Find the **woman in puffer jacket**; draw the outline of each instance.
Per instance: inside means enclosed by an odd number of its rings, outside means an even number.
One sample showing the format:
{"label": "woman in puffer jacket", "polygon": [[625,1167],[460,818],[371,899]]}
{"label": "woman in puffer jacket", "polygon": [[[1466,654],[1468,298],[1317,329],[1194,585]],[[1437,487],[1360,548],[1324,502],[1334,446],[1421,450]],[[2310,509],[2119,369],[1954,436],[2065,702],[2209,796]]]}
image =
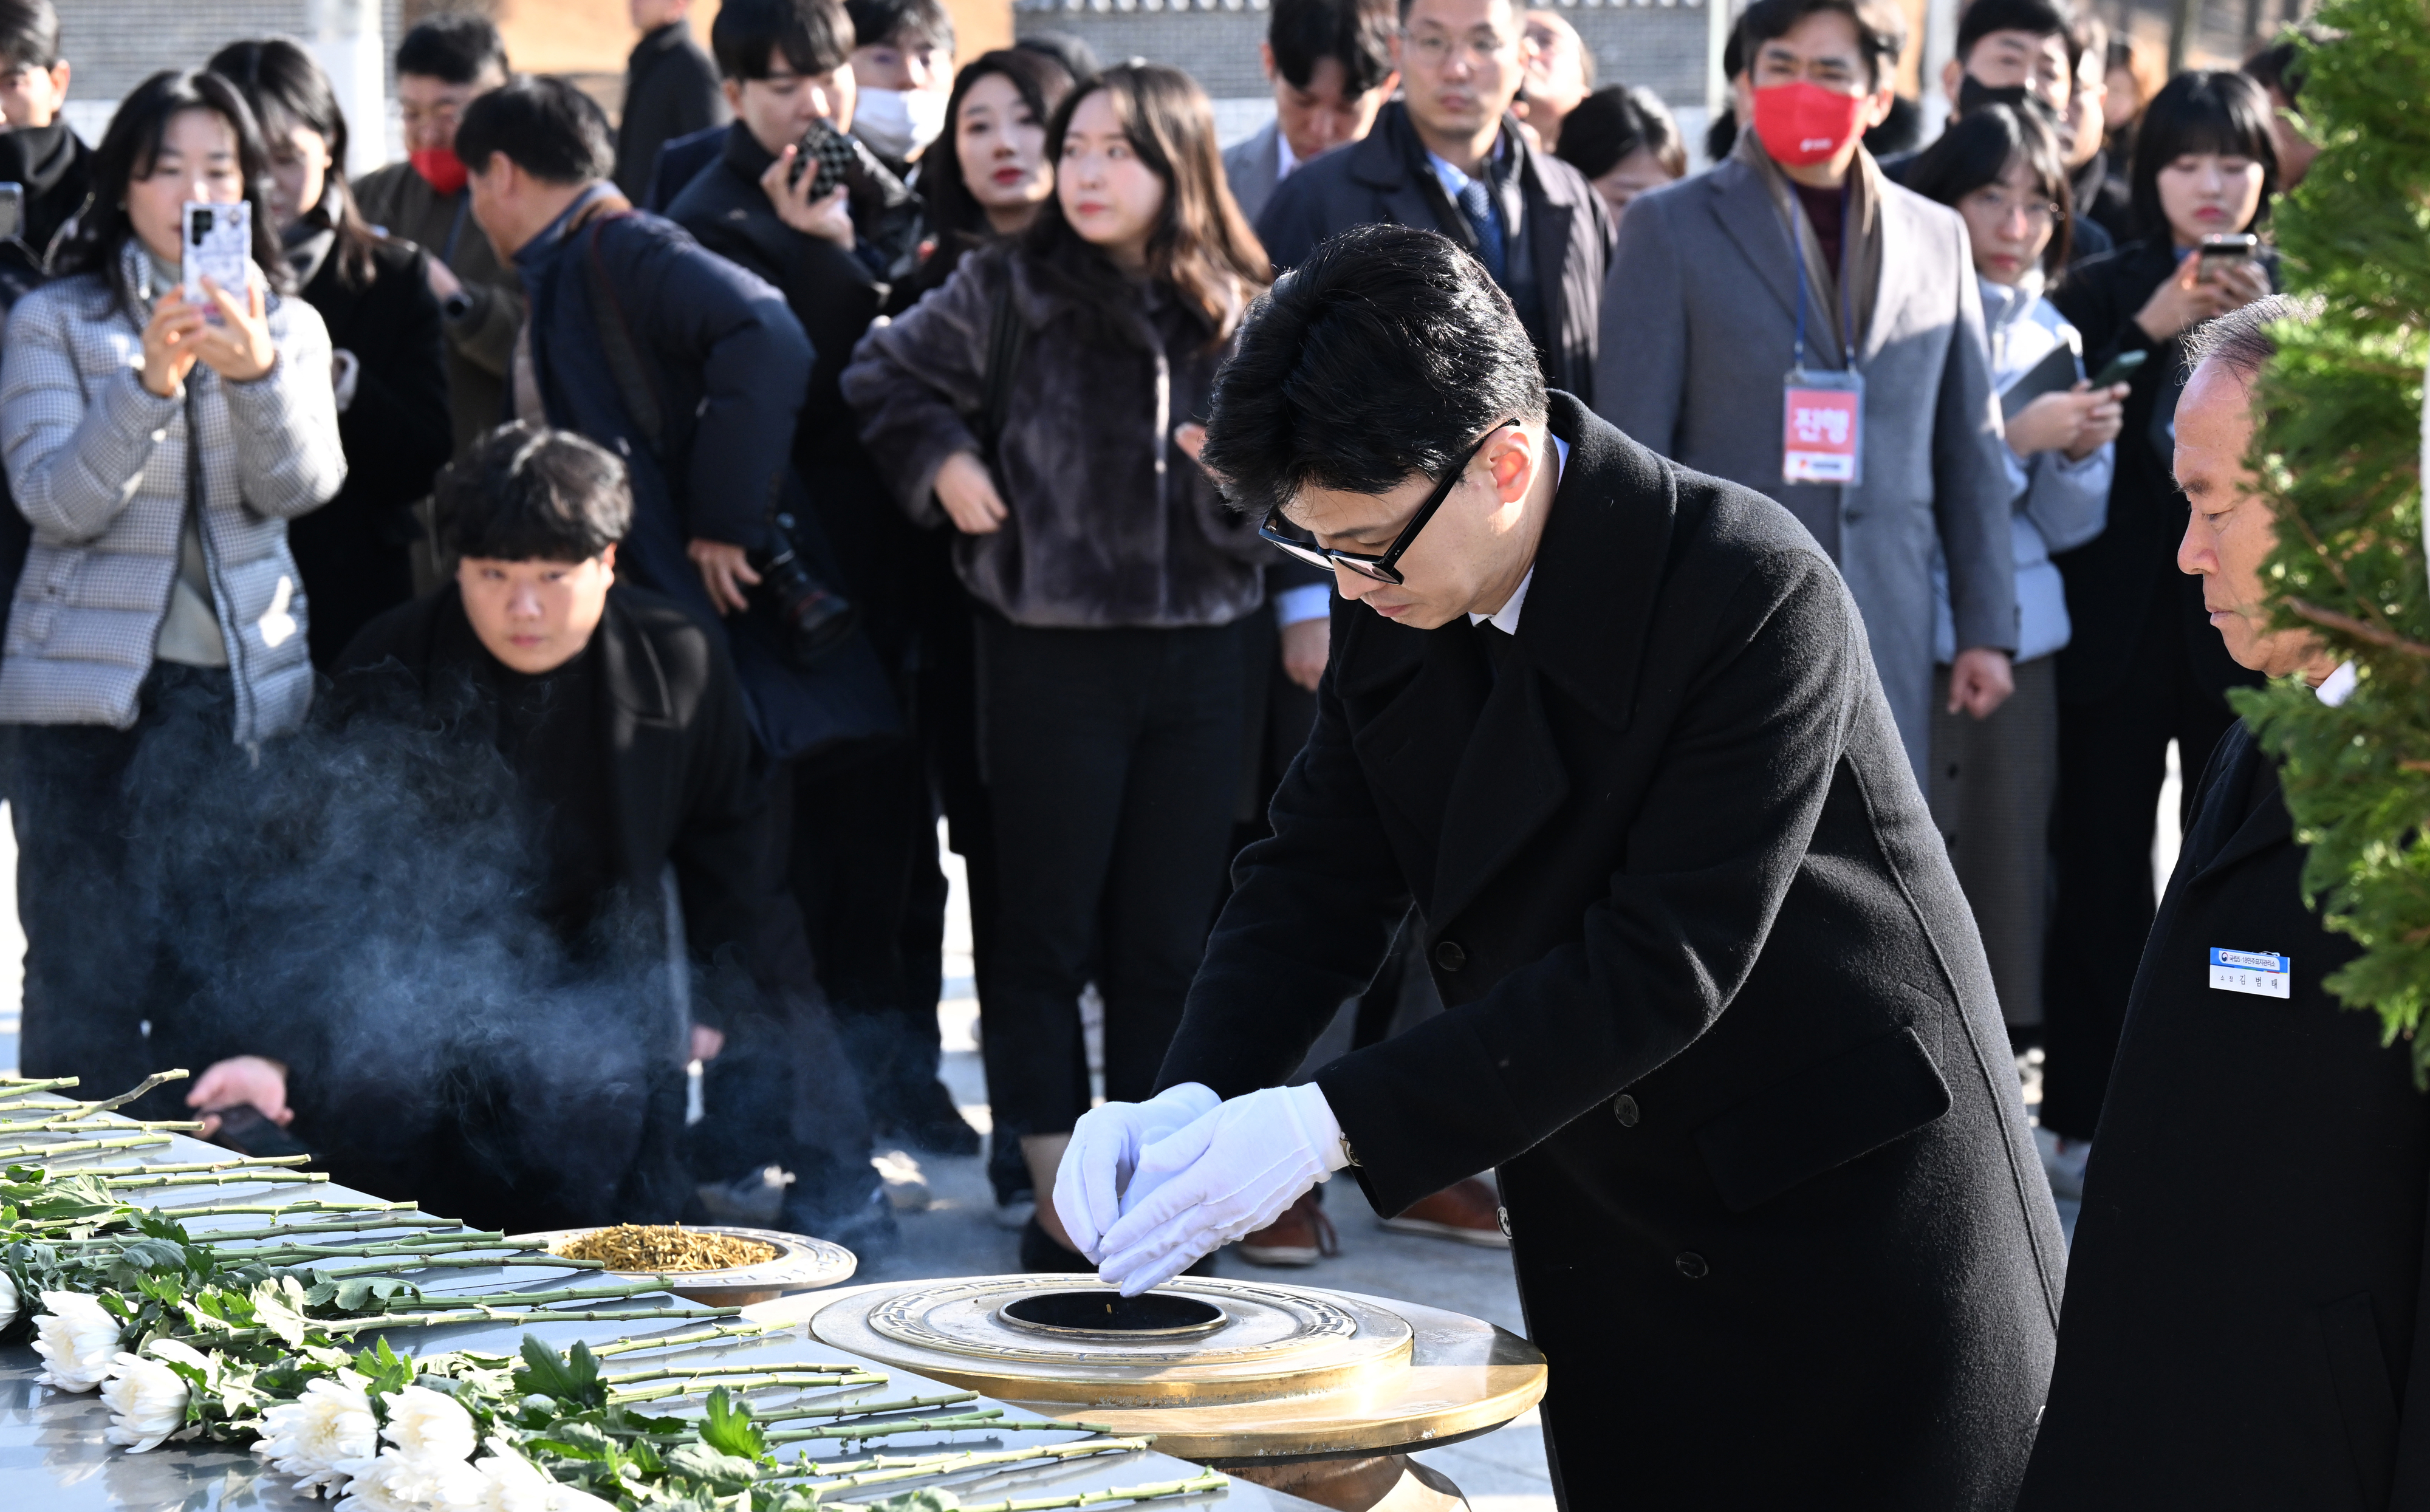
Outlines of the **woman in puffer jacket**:
{"label": "woman in puffer jacket", "polygon": [[[312,696],[302,593],[285,523],[330,500],[344,478],[326,328],[310,306],[275,291],[287,276],[264,199],[267,154],[242,97],[214,75],[161,73],[143,82],[120,107],[95,157],[93,195],[49,283],[13,307],[0,360],[0,455],[34,540],[12,602],[0,666],[0,723],[17,726],[12,796],[20,854],[18,902],[27,942],[20,1064],[26,1075],[80,1075],[88,1086],[121,1086],[181,1059],[181,1013],[202,985],[193,962],[212,933],[190,900],[208,894],[167,857],[209,853],[184,807],[202,788],[247,781],[260,744],[299,726]],[[254,254],[246,289],[207,289],[208,306],[186,301],[178,288],[184,204],[250,204]],[[229,875],[213,885],[242,889],[262,881]]]}

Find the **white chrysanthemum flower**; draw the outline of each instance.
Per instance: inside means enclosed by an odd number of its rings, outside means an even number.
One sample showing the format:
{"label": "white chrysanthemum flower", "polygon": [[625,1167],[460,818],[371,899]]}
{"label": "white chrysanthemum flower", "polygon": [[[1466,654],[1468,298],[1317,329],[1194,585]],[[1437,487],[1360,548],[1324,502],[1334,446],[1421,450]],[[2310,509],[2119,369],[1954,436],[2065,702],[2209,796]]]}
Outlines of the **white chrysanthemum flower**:
{"label": "white chrysanthemum flower", "polygon": [[47,1363],[38,1381],[68,1391],[91,1390],[109,1375],[118,1354],[123,1324],[92,1297],[77,1293],[47,1291],[39,1294],[43,1312],[38,1319],[34,1347]]}
{"label": "white chrysanthemum flower", "polygon": [[279,1472],[296,1477],[293,1488],[308,1495],[339,1490],[351,1474],[343,1466],[371,1460],[377,1452],[378,1425],[366,1391],[366,1378],[351,1371],[340,1371],[335,1378],[313,1379],[300,1398],[270,1407],[262,1415],[262,1437],[253,1449]]}
{"label": "white chrysanthemum flower", "polygon": [[12,1324],[21,1314],[23,1303],[13,1276],[4,1270],[0,1270],[0,1329],[5,1329]]}
{"label": "white chrysanthemum flower", "polygon": [[380,1436],[408,1458],[463,1464],[477,1448],[477,1430],[469,1413],[449,1394],[419,1386],[408,1386],[385,1396],[387,1421]]}
{"label": "white chrysanthemum flower", "polygon": [[[108,1381],[100,1387],[100,1394],[114,1415],[105,1436],[108,1442],[126,1446],[130,1453],[145,1453],[183,1427],[190,1396],[189,1383],[159,1359],[122,1353],[116,1356]],[[155,1348],[191,1354],[171,1341],[161,1341]]]}
{"label": "white chrysanthemum flower", "polygon": [[483,1507],[485,1479],[467,1463],[409,1454],[391,1448],[369,1462],[359,1462],[336,1512],[431,1512],[435,1509],[463,1509],[468,1512]]}
{"label": "white chrysanthemum flower", "polygon": [[614,1504],[554,1479],[524,1456],[508,1441],[494,1437],[485,1441],[491,1454],[473,1465],[485,1480],[484,1500],[478,1504],[483,1512],[616,1512]]}

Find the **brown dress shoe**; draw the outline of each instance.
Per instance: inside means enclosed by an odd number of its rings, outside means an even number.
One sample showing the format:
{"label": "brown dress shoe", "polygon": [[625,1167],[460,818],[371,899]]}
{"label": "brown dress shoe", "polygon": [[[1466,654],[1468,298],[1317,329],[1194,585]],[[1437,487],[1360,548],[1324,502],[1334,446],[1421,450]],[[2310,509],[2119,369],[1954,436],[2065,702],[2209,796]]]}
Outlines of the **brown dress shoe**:
{"label": "brown dress shoe", "polygon": [[1508,1249],[1510,1241],[1503,1226],[1497,1192],[1483,1179],[1466,1178],[1423,1199],[1396,1217],[1380,1221],[1383,1227],[1391,1231],[1445,1238],[1483,1247]]}
{"label": "brown dress shoe", "polygon": [[1306,1267],[1322,1258],[1340,1254],[1337,1234],[1313,1189],[1294,1201],[1273,1223],[1241,1238],[1234,1251],[1243,1261],[1259,1266]]}

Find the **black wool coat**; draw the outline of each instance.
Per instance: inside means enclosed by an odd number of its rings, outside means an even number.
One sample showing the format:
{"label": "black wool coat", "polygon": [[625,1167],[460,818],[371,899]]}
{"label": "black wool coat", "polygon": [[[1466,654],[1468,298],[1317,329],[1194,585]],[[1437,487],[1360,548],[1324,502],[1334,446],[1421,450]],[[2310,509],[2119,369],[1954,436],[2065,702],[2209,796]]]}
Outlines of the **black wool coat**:
{"label": "black wool coat", "polygon": [[[1255,227],[1277,273],[1303,262],[1324,240],[1359,224],[1389,224],[1435,230],[1473,250],[1474,230],[1432,179],[1404,103],[1386,104],[1367,138],[1305,164],[1277,186]],[[1604,199],[1573,165],[1526,145],[1513,120],[1506,119],[1504,132],[1518,143],[1523,226],[1543,304],[1540,328],[1530,328],[1547,384],[1591,402],[1602,294],[1612,254],[1613,224]]]}
{"label": "black wool coat", "polygon": [[452,437],[441,311],[426,282],[428,254],[409,242],[384,239],[373,248],[373,276],[358,284],[345,276],[336,251],[325,258],[301,295],[321,313],[334,347],[354,353],[359,364],[355,396],[338,423],[348,463],[346,482],[328,505],[290,523],[289,540],[311,606],[308,638],[315,668],[328,672],[355,635],[379,614],[413,597],[409,550],[419,529],[409,511],[451,456]]}
{"label": "black wool coat", "polygon": [[[2074,1247],[2051,1396],[2021,1504],[2026,1509],[2371,1509],[2430,1506],[2430,1352],[2420,1339],[2430,1175],[2430,1101],[2414,1088],[2405,1049],[2382,1047],[2375,1015],[2345,1009],[2322,984],[2357,952],[2354,940],[2326,931],[2299,890],[2306,848],[2294,840],[2274,767],[2241,723],[2230,727],[2203,774],[2194,818],[2143,955],[2096,1137]],[[2290,955],[2293,994],[2285,1000],[2211,988],[2207,955],[2213,948]]]}
{"label": "black wool coat", "polygon": [[2095,374],[2122,353],[2141,352],[2147,358],[2133,375],[2123,411],[2106,526],[2092,541],[2052,558],[2062,573],[2072,631],[2069,644],[2057,653],[2061,697],[2087,702],[2111,694],[2125,676],[2148,614],[2163,614],[2175,622],[2199,686],[2223,707],[2225,688],[2257,685],[2262,679],[2232,662],[2202,606],[2201,579],[2177,571],[2174,553],[2186,528],[2189,507],[2174,482],[2171,422],[2185,378],[2182,341],[2154,342],[2134,319],[2162,280],[2173,274],[2179,259],[2167,236],[2122,244],[2110,254],[2076,264],[2052,293],[2053,302],[2082,333],[2086,372]]}
{"label": "black wool coat", "polygon": [[717,158],[678,194],[665,213],[708,250],[746,269],[778,290],[809,340],[814,358],[794,433],[794,462],[844,589],[859,607],[866,629],[890,667],[900,664],[912,632],[920,578],[921,534],[893,501],[861,443],[855,416],[841,395],[841,378],[856,346],[885,305],[890,290],[854,252],[785,224],[758,182],[774,159],[740,122],[727,127]]}
{"label": "black wool coat", "polygon": [[1160,1080],[1205,1082],[1227,1097],[1285,1080],[1343,999],[1366,986],[1411,902],[1447,1012],[1407,1033],[1329,1063],[1317,1077],[1360,1163],[1353,1172],[1378,1212],[1390,1214],[1465,1174],[1499,1166],[1528,1330],[1552,1362],[1544,1421],[1563,1505],[1772,1509],[1839,1502],[1878,1508],[2008,1508],[2022,1472],[2051,1360],[2064,1258],[1978,936],[1904,755],[1853,602],[1832,565],[1786,509],[1747,490],[1672,465],[1557,392],[1551,428],[1572,445],[1507,663],[1497,676],[1467,619],[1422,632],[1338,603],[1316,727],[1272,805],[1274,835],[1245,851]]}
{"label": "black wool coat", "polygon": [[[688,951],[697,974],[691,1011],[700,1022],[720,1026],[757,1005],[748,956],[765,889],[766,804],[740,686],[721,640],[671,600],[621,585],[611,590],[600,626],[599,748],[609,765],[621,886],[630,897],[656,902],[663,871],[672,864],[681,899]],[[486,656],[465,614],[459,589],[452,584],[374,620],[344,652],[337,676],[341,717],[378,717],[423,706],[443,712],[456,687]]]}
{"label": "black wool coat", "polygon": [[627,197],[639,202],[648,190],[661,147],[667,142],[724,122],[729,112],[721,90],[716,64],[695,41],[689,22],[681,20],[662,25],[641,37],[628,57],[613,179]]}

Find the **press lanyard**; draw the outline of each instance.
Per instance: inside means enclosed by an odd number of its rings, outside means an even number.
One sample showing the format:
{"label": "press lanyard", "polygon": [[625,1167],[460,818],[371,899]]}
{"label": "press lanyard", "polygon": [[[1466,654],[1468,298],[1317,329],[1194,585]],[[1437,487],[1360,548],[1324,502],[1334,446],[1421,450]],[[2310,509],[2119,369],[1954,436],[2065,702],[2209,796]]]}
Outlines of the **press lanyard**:
{"label": "press lanyard", "polygon": [[1784,379],[1783,440],[1783,480],[1789,483],[1859,484],[1862,480],[1863,377],[1856,370],[1852,305],[1848,292],[1844,250],[1839,284],[1842,307],[1843,370],[1808,373],[1804,366],[1808,307],[1806,264],[1794,205],[1789,231],[1796,270],[1796,322],[1792,368]]}

